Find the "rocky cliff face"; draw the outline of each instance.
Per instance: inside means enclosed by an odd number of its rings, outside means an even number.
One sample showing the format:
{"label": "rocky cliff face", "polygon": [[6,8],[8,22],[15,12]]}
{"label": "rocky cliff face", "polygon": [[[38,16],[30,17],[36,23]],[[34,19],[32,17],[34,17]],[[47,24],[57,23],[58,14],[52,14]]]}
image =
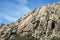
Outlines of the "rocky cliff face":
{"label": "rocky cliff face", "polygon": [[46,5],[42,7],[35,9],[22,17],[23,18],[18,19],[17,21],[10,24],[4,25],[5,26],[0,25],[0,39],[3,40],[9,40],[15,36],[13,35],[19,34],[24,36],[25,35],[31,33],[32,35],[33,36],[40,39],[41,40],[50,40],[52,37],[57,36],[55,37],[60,37],[60,4],[58,1],[58,3]]}

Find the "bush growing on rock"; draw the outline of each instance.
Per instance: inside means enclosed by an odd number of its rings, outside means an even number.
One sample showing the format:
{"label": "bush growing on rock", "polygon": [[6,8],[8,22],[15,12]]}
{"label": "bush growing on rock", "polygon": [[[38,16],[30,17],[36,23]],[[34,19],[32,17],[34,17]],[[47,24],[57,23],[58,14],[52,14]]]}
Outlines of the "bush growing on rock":
{"label": "bush growing on rock", "polygon": [[34,37],[30,34],[28,34],[24,36],[18,35],[19,34],[15,35],[15,37],[11,40],[40,40]]}
{"label": "bush growing on rock", "polygon": [[54,37],[50,40],[60,40],[60,36],[59,38],[55,37]]}

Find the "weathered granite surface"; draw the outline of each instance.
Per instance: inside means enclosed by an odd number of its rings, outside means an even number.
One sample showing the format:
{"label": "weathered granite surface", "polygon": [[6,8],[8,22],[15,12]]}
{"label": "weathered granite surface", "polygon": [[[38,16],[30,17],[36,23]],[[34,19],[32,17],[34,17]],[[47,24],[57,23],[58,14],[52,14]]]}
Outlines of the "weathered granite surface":
{"label": "weathered granite surface", "polygon": [[23,18],[18,19],[17,21],[10,24],[9,24],[2,26],[0,24],[0,39],[3,40],[9,40],[14,37],[14,35],[18,34],[25,35],[29,33],[33,34],[31,35],[37,38],[40,38],[40,40],[50,40],[52,37],[57,36],[55,37],[60,37],[60,2],[57,3],[53,4],[49,4],[36,9],[35,9],[22,17]]}

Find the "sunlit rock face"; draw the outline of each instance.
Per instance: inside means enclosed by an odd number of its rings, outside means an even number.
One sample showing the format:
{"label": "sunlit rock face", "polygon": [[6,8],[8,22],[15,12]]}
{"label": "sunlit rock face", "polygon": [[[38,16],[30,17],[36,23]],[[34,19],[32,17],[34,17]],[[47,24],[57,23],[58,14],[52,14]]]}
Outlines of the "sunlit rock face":
{"label": "sunlit rock face", "polygon": [[31,33],[33,37],[34,35],[35,38],[39,38],[41,40],[50,40],[52,37],[57,36],[55,37],[60,37],[60,4],[58,1],[58,3],[46,5],[39,8],[35,9],[22,17],[23,18],[18,19],[17,21],[10,24],[5,25],[1,26],[0,27],[0,39],[3,40],[9,40],[15,36],[13,35],[19,34],[24,36],[25,35]]}

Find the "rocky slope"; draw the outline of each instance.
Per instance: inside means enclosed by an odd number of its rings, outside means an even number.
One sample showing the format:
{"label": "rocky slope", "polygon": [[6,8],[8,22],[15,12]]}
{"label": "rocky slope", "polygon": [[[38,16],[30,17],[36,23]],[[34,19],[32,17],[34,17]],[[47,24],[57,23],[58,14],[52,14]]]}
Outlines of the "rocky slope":
{"label": "rocky slope", "polygon": [[41,40],[50,40],[52,37],[57,36],[55,37],[60,37],[60,2],[57,2],[59,3],[45,5],[45,6],[35,9],[22,17],[23,18],[18,19],[17,21],[10,24],[4,25],[0,25],[0,39],[3,40],[12,40],[10,39],[14,37],[14,35],[19,34],[24,36],[25,35],[31,33],[33,37],[34,35],[35,38],[39,38]]}

